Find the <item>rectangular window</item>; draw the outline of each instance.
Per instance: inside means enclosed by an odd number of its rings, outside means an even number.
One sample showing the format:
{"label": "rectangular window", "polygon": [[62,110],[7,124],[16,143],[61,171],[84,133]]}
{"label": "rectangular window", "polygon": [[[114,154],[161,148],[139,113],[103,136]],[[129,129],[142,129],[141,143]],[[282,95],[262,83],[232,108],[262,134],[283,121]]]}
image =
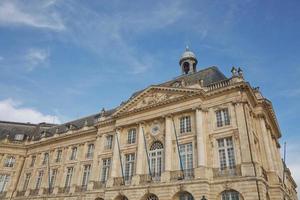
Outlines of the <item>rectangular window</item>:
{"label": "rectangular window", "polygon": [[112,149],[113,139],[113,135],[108,135],[107,137],[106,135],[106,140],[105,149]]}
{"label": "rectangular window", "polygon": [[180,120],[180,133],[186,133],[191,132],[191,117],[189,116],[183,116],[185,117],[181,117]]}
{"label": "rectangular window", "polygon": [[73,147],[72,150],[70,158],[70,160],[76,160],[77,154],[77,147]]}
{"label": "rectangular window", "polygon": [[71,186],[71,182],[73,173],[73,167],[68,167],[67,170],[67,172],[65,184],[65,188],[69,188]]}
{"label": "rectangular window", "polygon": [[4,192],[6,189],[7,183],[9,182],[10,176],[6,174],[0,174],[0,193]]}
{"label": "rectangular window", "polygon": [[57,151],[56,160],[54,161],[58,162],[61,162],[62,154],[62,150],[60,149],[58,150]]}
{"label": "rectangular window", "polygon": [[188,144],[183,144],[179,145],[179,148],[180,154],[182,165],[184,172],[184,176],[187,177],[192,177],[193,175],[193,147],[192,143],[186,143]]}
{"label": "rectangular window", "polygon": [[28,187],[31,176],[31,173],[27,173],[25,176],[25,179],[23,187],[23,191],[26,191]]}
{"label": "rectangular window", "polygon": [[87,153],[86,158],[90,159],[93,158],[94,148],[94,144],[90,144],[88,145],[88,149]]}
{"label": "rectangular window", "polygon": [[134,144],[136,141],[136,129],[130,129],[128,132],[128,144]]}
{"label": "rectangular window", "polygon": [[220,165],[220,170],[233,169],[235,168],[235,160],[234,149],[233,144],[232,137],[228,137],[226,138],[219,139],[217,140],[218,144],[219,159]]}
{"label": "rectangular window", "polygon": [[15,163],[15,157],[13,156],[8,156],[5,161],[4,166],[7,167],[13,167]]}
{"label": "rectangular window", "polygon": [[82,182],[82,187],[86,189],[87,186],[89,181],[90,172],[91,168],[91,165],[84,165],[83,177]]}
{"label": "rectangular window", "polygon": [[33,167],[35,163],[36,159],[36,156],[34,154],[31,159],[30,167]]}
{"label": "rectangular window", "polygon": [[223,126],[230,125],[230,120],[228,108],[224,108],[226,109],[221,109],[217,111],[216,111],[217,127],[221,127]]}
{"label": "rectangular window", "polygon": [[58,171],[57,169],[52,169],[50,177],[50,189],[54,188],[57,175]]}
{"label": "rectangular window", "polygon": [[44,171],[39,171],[38,175],[35,189],[39,189],[41,185],[43,176],[44,175]]}
{"label": "rectangular window", "polygon": [[103,183],[104,183],[108,180],[110,168],[111,163],[111,159],[109,158],[105,158],[107,159],[103,159],[102,161],[102,165],[101,180],[99,180]]}
{"label": "rectangular window", "polygon": [[126,154],[125,157],[125,182],[129,183],[131,180],[134,173],[135,159],[135,154],[133,153],[131,154]]}
{"label": "rectangular window", "polygon": [[42,165],[46,165],[48,163],[49,155],[50,154],[46,153],[45,152],[43,160]]}

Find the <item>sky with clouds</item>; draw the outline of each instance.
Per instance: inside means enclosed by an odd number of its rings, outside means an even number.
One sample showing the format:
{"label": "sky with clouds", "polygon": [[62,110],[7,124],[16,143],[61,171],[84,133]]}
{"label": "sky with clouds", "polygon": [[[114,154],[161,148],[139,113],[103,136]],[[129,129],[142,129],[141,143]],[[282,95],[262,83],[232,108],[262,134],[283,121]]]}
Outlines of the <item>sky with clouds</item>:
{"label": "sky with clouds", "polygon": [[278,117],[283,136],[280,142],[287,141],[288,147],[287,161],[300,186],[300,159],[297,155],[300,151],[299,141],[300,137],[299,119],[300,105],[300,39],[300,4],[298,0],[291,1],[269,0],[264,1],[254,0],[226,0],[222,1],[210,0],[193,1],[187,0],[146,1],[108,0],[97,1],[45,0],[18,1],[10,0],[0,0],[0,120],[8,120],[38,122],[43,121],[59,123],[98,112],[104,107],[108,109],[117,106],[134,92],[153,84],[168,80],[180,74],[178,60],[187,44],[198,55],[198,69],[210,66],[217,66],[229,77],[232,65],[243,67],[246,79],[254,86],[259,86],[264,95],[272,101]]}

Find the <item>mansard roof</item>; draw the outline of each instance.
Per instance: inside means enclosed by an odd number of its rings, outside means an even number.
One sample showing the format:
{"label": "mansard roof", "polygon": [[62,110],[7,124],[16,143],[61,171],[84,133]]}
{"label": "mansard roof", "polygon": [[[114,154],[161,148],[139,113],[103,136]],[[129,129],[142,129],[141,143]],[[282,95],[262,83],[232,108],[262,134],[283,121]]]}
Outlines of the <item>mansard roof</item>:
{"label": "mansard roof", "polygon": [[[109,117],[113,114],[123,105],[139,94],[147,89],[147,88],[134,93],[126,102],[122,102],[120,106],[110,110],[103,112],[99,112],[95,114],[62,124],[59,125],[55,124],[48,124],[44,123],[36,124],[26,123],[10,122],[0,121],[0,140],[8,137],[8,139],[13,140],[16,134],[25,134],[28,139],[35,140],[39,140],[43,137],[50,137],[56,134],[61,134],[66,132],[71,129],[71,130],[75,130],[80,129],[85,126],[94,126],[98,118],[102,116]],[[195,73],[183,75],[177,77],[172,80],[154,86],[171,87],[176,82],[180,82],[184,81],[186,85],[198,84],[201,80],[204,86],[227,79],[225,75],[216,67],[210,67],[199,71]]]}

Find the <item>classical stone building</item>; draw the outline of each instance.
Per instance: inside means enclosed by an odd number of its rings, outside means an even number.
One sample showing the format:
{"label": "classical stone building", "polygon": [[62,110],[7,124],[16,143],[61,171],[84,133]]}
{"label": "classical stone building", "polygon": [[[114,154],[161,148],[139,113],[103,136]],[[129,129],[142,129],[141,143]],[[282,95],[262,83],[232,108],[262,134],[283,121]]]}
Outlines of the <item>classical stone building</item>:
{"label": "classical stone building", "polygon": [[197,60],[193,52],[187,49],[180,59],[181,75],[174,79],[161,84],[151,86],[133,94],[130,99],[111,110],[103,110],[99,113],[60,125],[42,123],[38,124],[7,122],[0,122],[0,199],[50,199],[131,200],[198,200],[202,199],[215,200],[297,200],[296,185],[289,170],[281,160],[279,139],[281,134],[271,102],[262,96],[258,88],[254,88],[244,80],[242,69],[232,68],[232,76],[227,78],[215,67],[203,68],[197,71]]}

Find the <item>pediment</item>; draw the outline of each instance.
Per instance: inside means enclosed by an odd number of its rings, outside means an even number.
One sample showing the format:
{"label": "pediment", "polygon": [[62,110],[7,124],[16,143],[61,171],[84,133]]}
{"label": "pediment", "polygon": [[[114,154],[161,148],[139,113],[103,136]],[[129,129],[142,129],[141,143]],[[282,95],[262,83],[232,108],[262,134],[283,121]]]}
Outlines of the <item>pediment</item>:
{"label": "pediment", "polygon": [[166,104],[193,96],[201,93],[202,92],[198,89],[177,88],[171,87],[165,87],[151,86],[143,91],[139,94],[135,96],[123,105],[120,108],[115,114],[115,115],[119,115],[125,113],[130,113],[135,112],[149,108],[150,108],[164,104]]}

